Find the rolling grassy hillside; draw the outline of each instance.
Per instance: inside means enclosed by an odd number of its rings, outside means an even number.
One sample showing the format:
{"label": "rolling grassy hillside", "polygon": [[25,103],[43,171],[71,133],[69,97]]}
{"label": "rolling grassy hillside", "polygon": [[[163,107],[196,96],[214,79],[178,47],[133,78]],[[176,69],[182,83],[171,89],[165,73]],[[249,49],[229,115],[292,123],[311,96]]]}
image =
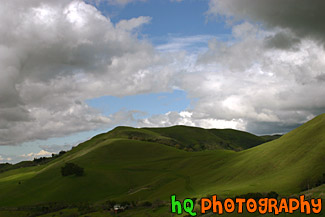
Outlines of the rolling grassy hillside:
{"label": "rolling grassy hillside", "polygon": [[[250,192],[259,189],[259,191],[266,191],[270,189],[283,193],[289,194],[293,192],[298,192],[305,188],[313,186],[317,181],[321,179],[325,171],[325,115],[323,114],[278,139],[244,151],[236,153],[220,170],[223,171],[228,168],[230,173],[224,173],[223,179],[230,183],[229,188],[230,194],[244,190]],[[222,189],[226,194],[226,182]],[[216,188],[212,186],[211,190]]]}
{"label": "rolling grassy hillside", "polygon": [[[170,146],[187,151],[199,151],[206,150],[223,149],[239,151],[259,145],[265,142],[274,140],[280,137],[279,135],[275,135],[257,136],[246,132],[230,129],[205,129],[196,127],[178,126],[163,128],[146,128],[118,127],[108,133],[105,139],[112,138],[120,138],[143,141],[153,142]],[[61,156],[61,153],[51,158],[45,158],[35,159],[32,161],[23,161],[16,164],[10,164],[6,163],[0,164],[0,173],[18,168],[35,166],[48,163],[56,158]],[[66,152],[62,152],[63,155]]]}
{"label": "rolling grassy hillside", "polygon": [[[0,207],[30,205],[51,202],[65,202],[72,203],[85,201],[94,202],[101,202],[114,199],[120,201],[169,200],[170,194],[176,194],[178,198],[187,197],[199,197],[215,193],[224,197],[237,195],[249,192],[268,192],[273,190],[283,195],[289,195],[301,192],[307,185],[312,186],[325,172],[325,115],[321,115],[276,140],[242,151],[236,152],[232,150],[219,149],[190,152],[166,145],[160,141],[176,141],[182,144],[187,144],[199,142],[206,140],[208,144],[214,144],[212,138],[218,137],[222,141],[229,141],[234,145],[245,148],[250,147],[246,142],[244,146],[239,145],[241,140],[251,141],[251,134],[241,133],[241,139],[231,137],[234,131],[228,130],[217,132],[213,130],[198,130],[196,134],[182,126],[167,128],[138,129],[122,127],[107,133],[98,135],[74,148],[62,156],[51,161],[44,165],[15,169],[0,174]],[[85,169],[85,175],[81,177],[61,177],[60,168],[67,162],[76,163]]]}

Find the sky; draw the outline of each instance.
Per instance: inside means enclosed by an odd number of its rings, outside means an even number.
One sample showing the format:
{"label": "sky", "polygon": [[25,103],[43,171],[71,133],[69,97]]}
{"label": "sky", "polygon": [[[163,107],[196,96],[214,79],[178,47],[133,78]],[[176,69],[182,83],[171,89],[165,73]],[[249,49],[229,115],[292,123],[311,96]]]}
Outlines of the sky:
{"label": "sky", "polygon": [[325,6],[325,1],[285,0],[262,1],[258,0],[83,0],[33,0],[27,1],[3,0],[0,5],[0,162],[14,163],[57,153],[61,150],[67,150],[99,133],[106,132],[120,125],[138,127],[162,127],[176,125],[186,125],[207,128],[230,128],[247,131],[258,135],[281,133],[286,133],[325,111],[325,31],[323,27],[325,16],[322,10]]}

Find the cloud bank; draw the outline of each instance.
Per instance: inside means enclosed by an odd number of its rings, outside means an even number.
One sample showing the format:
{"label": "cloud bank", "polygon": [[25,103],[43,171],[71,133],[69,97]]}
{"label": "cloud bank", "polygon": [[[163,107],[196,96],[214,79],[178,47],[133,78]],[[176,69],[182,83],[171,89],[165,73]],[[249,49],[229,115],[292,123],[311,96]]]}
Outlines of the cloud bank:
{"label": "cloud bank", "polygon": [[[4,0],[0,6],[0,145],[14,145],[29,141],[64,136],[72,133],[110,127],[121,124],[140,126],[167,126],[181,124],[211,128],[236,128],[261,134],[286,132],[325,110],[325,73],[324,28],[320,28],[325,18],[321,10],[324,5],[323,1],[317,0],[310,4],[303,0],[289,1],[226,0],[210,0],[208,15],[225,17],[232,31],[231,39],[226,41],[208,36],[202,36],[178,38],[156,48],[151,43],[137,38],[136,30],[143,25],[151,22],[151,18],[142,16],[120,21],[115,25],[108,17],[103,16],[95,7],[80,0],[42,0],[19,1],[15,0]],[[190,108],[181,112],[171,112],[140,119],[133,118],[137,111],[120,111],[107,117],[86,104],[85,100],[107,95],[120,96],[169,91],[174,89],[184,90],[192,101]],[[207,49],[193,49],[191,44],[203,40],[209,41]],[[114,3],[124,5],[132,1],[117,1]]]}
{"label": "cloud bank", "polygon": [[141,17],[121,21],[115,26],[109,18],[105,17],[94,7],[81,1],[75,0],[44,1],[36,0],[22,2],[15,0],[3,1],[0,7],[0,132],[0,145],[18,144],[23,142],[62,136],[72,133],[110,126],[128,120],[122,120],[120,115],[107,117],[100,114],[83,102],[87,99],[108,95],[120,96],[148,92],[163,91],[170,87],[168,81],[173,72],[168,66],[170,59],[166,56],[158,54],[150,43],[143,41],[139,41],[132,31],[142,25],[150,21],[150,17]]}
{"label": "cloud bank", "polygon": [[[232,31],[231,40],[221,40],[217,38],[210,40],[208,50],[200,53],[192,60],[189,68],[184,68],[177,83],[179,87],[187,92],[190,98],[195,99],[191,110],[177,113],[169,113],[148,118],[143,122],[150,126],[161,125],[186,124],[207,127],[226,127],[242,129],[259,134],[276,133],[285,133],[325,111],[325,85],[324,80],[325,74],[324,29],[321,25],[325,19],[322,9],[324,5],[324,1],[316,1],[312,3],[301,0],[291,1],[227,0],[210,0],[208,14],[219,20],[225,19]],[[160,47],[176,47],[171,43]],[[188,112],[189,115],[185,116],[183,112]]]}
{"label": "cloud bank", "polygon": [[300,37],[312,37],[323,42],[324,43],[325,30],[323,27],[323,22],[325,19],[325,15],[322,10],[325,6],[325,2],[321,0],[308,1],[300,0],[275,0],[271,1],[249,0],[231,0],[227,1],[219,0],[210,0],[209,6],[210,6],[208,13],[226,17],[233,20],[248,20],[257,23],[261,23],[266,28],[275,28],[288,29],[292,31]]}

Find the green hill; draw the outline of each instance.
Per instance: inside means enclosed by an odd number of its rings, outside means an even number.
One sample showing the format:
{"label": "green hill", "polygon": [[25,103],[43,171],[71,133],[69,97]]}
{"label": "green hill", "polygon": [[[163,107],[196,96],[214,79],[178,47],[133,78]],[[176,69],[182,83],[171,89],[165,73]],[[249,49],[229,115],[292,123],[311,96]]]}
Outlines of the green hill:
{"label": "green hill", "polygon": [[[292,131],[278,139],[244,151],[236,153],[221,169],[223,172],[227,167],[232,173],[224,173],[223,179],[228,179],[231,184],[229,187],[231,193],[239,192],[244,189],[249,192],[259,189],[259,191],[265,191],[272,189],[282,193],[289,194],[293,192],[299,192],[315,185],[322,179],[325,172],[325,114],[323,114]],[[241,184],[236,185],[236,182]]]}
{"label": "green hill", "polygon": [[[182,126],[178,126],[166,128],[151,128],[139,129],[124,127],[119,127],[108,133],[101,134],[79,145],[63,155],[43,165],[16,169],[0,173],[0,207],[13,207],[53,202],[75,203],[84,201],[98,203],[109,200],[128,201],[153,201],[157,199],[168,200],[171,194],[175,194],[179,197],[199,197],[215,193],[221,196],[232,196],[250,192],[264,192],[275,191],[283,195],[289,195],[301,192],[308,186],[317,186],[325,171],[325,115],[323,114],[276,140],[256,146],[258,140],[254,135],[233,130],[207,130]],[[86,175],[79,177],[75,176],[61,177],[60,169],[66,162],[72,162],[84,168]],[[199,145],[203,144],[205,149],[215,149],[191,152],[175,148],[177,144],[182,147],[188,148],[187,144]],[[225,150],[220,141],[229,143],[232,149],[238,148],[247,149],[242,151]]]}
{"label": "green hill", "polygon": [[[144,128],[118,127],[107,133],[104,139],[115,138],[121,138],[142,141],[153,142],[170,146],[187,151],[199,151],[206,150],[223,149],[239,151],[253,147],[269,141],[275,140],[280,137],[279,135],[269,136],[257,136],[246,132],[230,129],[205,129],[196,127],[180,126],[173,126],[175,127],[159,128]],[[23,161],[16,164],[10,164],[6,163],[0,164],[0,173],[18,168],[35,166],[45,164],[64,154],[66,152],[61,152],[53,157],[44,157],[30,161]]]}

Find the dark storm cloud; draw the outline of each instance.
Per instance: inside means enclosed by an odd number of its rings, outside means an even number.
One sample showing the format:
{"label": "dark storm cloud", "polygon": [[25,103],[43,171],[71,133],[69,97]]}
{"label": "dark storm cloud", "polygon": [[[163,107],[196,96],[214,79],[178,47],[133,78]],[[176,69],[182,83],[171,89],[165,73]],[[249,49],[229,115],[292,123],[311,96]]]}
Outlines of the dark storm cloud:
{"label": "dark storm cloud", "polygon": [[270,48],[283,49],[298,49],[299,45],[299,44],[301,41],[300,39],[283,31],[284,32],[280,32],[272,36],[270,36],[265,39],[265,43],[266,47]]}
{"label": "dark storm cloud", "polygon": [[268,133],[270,134],[268,135],[277,134],[284,134],[302,125],[302,124],[291,123],[275,122],[249,122],[246,127],[246,129],[248,132],[252,132],[257,135],[265,135]]}
{"label": "dark storm cloud", "polygon": [[321,0],[313,0],[309,1],[303,0],[210,0],[210,13],[216,14],[229,17],[233,17],[236,19],[244,19],[264,24],[264,27],[277,27],[285,29],[288,28],[301,37],[309,36],[320,41],[325,42],[325,30],[324,26],[325,16],[324,10],[325,6],[325,1]]}

